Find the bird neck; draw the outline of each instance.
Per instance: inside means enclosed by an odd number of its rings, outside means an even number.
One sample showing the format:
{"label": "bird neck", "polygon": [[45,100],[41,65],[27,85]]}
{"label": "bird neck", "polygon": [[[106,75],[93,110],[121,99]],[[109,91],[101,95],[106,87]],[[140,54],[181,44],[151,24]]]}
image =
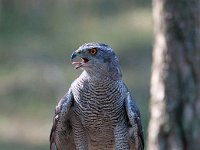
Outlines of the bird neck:
{"label": "bird neck", "polygon": [[108,80],[119,80],[123,77],[122,76],[120,68],[114,67],[116,68],[108,68],[105,70],[98,69],[96,70],[84,70],[82,74],[85,77],[91,80],[99,81],[107,79],[106,80],[110,79]]}

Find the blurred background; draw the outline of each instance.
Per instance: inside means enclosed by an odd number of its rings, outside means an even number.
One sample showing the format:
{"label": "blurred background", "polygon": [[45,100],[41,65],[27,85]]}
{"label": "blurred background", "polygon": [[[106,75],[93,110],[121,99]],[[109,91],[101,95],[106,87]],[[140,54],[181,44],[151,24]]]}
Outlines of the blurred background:
{"label": "blurred background", "polygon": [[0,0],[0,149],[5,150],[49,150],[49,135],[52,124],[52,118],[54,114],[54,109],[58,101],[68,89],[71,83],[81,72],[81,70],[75,70],[71,64],[70,59],[70,54],[83,43],[88,42],[103,42],[109,44],[116,52],[119,58],[123,73],[123,77],[138,105],[141,111],[145,135],[146,139],[147,128],[149,116],[149,86],[151,63],[152,41],[152,30],[151,1],[145,0],[108,0],[57,0]]}

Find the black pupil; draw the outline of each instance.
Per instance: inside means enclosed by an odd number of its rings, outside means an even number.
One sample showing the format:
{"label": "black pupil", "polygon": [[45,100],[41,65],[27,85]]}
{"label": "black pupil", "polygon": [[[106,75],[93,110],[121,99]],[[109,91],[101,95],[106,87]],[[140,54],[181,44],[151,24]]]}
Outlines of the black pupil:
{"label": "black pupil", "polygon": [[95,50],[91,50],[91,53],[94,54],[95,54],[96,51]]}

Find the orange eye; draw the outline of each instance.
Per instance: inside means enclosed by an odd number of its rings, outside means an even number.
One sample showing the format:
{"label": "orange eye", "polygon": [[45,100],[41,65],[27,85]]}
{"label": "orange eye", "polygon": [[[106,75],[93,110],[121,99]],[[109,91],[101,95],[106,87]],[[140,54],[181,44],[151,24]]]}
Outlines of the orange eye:
{"label": "orange eye", "polygon": [[94,47],[93,49],[90,49],[89,52],[90,54],[94,55],[98,52],[97,51]]}

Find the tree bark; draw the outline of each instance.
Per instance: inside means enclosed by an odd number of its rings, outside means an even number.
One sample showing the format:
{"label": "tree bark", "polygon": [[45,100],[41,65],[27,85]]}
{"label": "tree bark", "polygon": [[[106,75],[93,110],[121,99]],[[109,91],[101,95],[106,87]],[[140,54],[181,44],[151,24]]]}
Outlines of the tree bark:
{"label": "tree bark", "polygon": [[150,150],[195,150],[200,149],[200,0],[153,0],[153,13],[154,21],[155,41],[153,53],[153,59],[151,83],[151,99],[150,106],[151,116],[149,125],[148,148]]}

